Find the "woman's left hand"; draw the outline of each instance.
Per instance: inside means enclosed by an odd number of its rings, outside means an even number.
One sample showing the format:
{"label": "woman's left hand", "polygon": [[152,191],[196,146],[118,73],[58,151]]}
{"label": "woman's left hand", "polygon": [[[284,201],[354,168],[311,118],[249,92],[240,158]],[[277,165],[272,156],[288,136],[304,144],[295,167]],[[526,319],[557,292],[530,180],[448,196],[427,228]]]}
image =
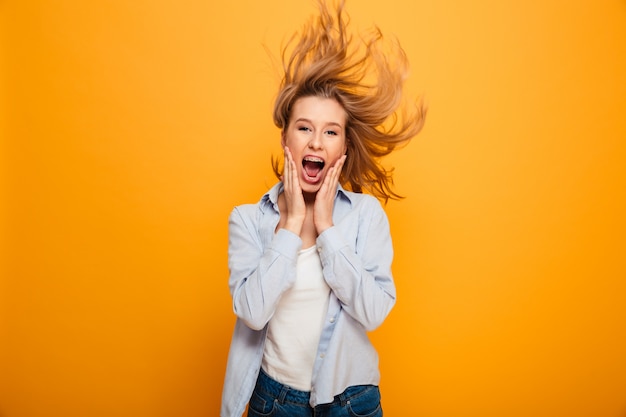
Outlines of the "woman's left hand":
{"label": "woman's left hand", "polygon": [[325,230],[333,225],[332,216],[336,191],[343,165],[346,159],[346,155],[342,155],[328,171],[322,185],[317,193],[314,205],[313,217],[316,230],[319,235]]}

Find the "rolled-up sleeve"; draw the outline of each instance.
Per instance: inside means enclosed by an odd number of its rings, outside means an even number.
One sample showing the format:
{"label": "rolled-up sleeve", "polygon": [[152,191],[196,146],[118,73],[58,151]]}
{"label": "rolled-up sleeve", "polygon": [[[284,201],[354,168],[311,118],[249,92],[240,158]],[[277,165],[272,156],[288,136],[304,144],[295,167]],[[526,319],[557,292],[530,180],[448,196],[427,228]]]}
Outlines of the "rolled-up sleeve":
{"label": "rolled-up sleeve", "polygon": [[[344,310],[368,330],[373,330],[381,324],[387,316],[395,303],[396,293],[391,271],[391,265],[393,257],[393,249],[387,216],[377,200],[366,198],[364,206],[356,213],[352,213],[351,216],[359,216],[358,222],[351,218],[325,230],[318,238],[317,243],[322,263],[325,280],[341,303]],[[356,232],[344,228],[359,228]]]}
{"label": "rolled-up sleeve", "polygon": [[275,233],[270,244],[264,250],[259,235],[259,225],[255,217],[256,206],[240,206],[233,210],[229,218],[229,238],[228,261],[230,274],[229,279],[229,286],[233,301],[233,308],[236,315],[244,321],[246,325],[255,330],[260,330],[265,326],[272,316],[282,294],[294,284],[296,277],[295,270],[298,251],[302,245],[300,237],[282,228]]}

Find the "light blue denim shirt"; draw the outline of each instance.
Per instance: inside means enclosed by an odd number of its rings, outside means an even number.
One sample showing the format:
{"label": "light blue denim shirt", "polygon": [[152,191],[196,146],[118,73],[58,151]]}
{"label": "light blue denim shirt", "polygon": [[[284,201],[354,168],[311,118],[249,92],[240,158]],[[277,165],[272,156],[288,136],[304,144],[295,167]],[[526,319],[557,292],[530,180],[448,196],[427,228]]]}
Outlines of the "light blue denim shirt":
{"label": "light blue denim shirt", "polygon": [[[329,305],[323,326],[312,376],[311,405],[329,403],[349,386],[379,383],[378,356],[367,335],[367,331],[373,330],[381,324],[395,303],[395,289],[391,272],[393,250],[387,217],[378,200],[369,195],[349,192],[339,186],[335,197],[332,226],[319,235],[316,242],[322,265],[324,278],[331,290]],[[234,208],[229,218],[229,237],[228,264],[230,272],[229,285],[237,318],[231,343],[222,397],[221,417],[241,417],[253,390],[261,365],[268,322],[274,313],[282,293],[291,287],[296,279],[296,261],[302,242],[299,236],[284,229],[275,230],[279,220],[278,197],[284,188],[279,182],[255,204],[242,205]]]}

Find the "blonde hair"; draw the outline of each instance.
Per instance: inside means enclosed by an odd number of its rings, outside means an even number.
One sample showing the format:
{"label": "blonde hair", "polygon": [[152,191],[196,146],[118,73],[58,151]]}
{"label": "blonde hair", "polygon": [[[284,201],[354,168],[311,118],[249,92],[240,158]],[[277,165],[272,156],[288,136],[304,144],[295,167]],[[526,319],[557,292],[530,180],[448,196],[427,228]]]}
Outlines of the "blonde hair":
{"label": "blonde hair", "polygon": [[[344,18],[344,0],[339,1],[331,12],[323,0],[318,0],[320,15],[305,25],[300,33],[296,33],[282,50],[283,77],[275,103],[273,117],[275,125],[283,131],[288,127],[290,114],[294,104],[299,98],[313,96],[335,99],[347,112],[346,134],[347,158],[343,168],[340,181],[345,188],[355,192],[366,191],[385,201],[402,197],[393,190],[392,169],[388,170],[381,165],[380,159],[398,147],[407,144],[422,128],[426,111],[422,102],[417,102],[411,113],[401,106],[403,86],[408,70],[408,63],[405,52],[397,42],[391,42],[391,50],[386,50],[382,34],[377,27],[361,37],[359,43],[354,42],[352,36],[347,33],[349,17]],[[279,158],[273,158],[272,163],[275,174],[279,179],[283,173]]]}

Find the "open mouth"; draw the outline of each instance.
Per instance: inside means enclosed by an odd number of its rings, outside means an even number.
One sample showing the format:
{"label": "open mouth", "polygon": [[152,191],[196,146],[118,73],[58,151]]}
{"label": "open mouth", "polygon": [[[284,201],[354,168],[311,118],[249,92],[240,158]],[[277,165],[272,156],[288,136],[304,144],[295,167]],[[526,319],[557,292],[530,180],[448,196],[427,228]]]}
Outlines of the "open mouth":
{"label": "open mouth", "polygon": [[312,156],[307,156],[302,160],[302,165],[307,176],[311,178],[316,178],[323,169],[325,164],[324,160],[320,158]]}

